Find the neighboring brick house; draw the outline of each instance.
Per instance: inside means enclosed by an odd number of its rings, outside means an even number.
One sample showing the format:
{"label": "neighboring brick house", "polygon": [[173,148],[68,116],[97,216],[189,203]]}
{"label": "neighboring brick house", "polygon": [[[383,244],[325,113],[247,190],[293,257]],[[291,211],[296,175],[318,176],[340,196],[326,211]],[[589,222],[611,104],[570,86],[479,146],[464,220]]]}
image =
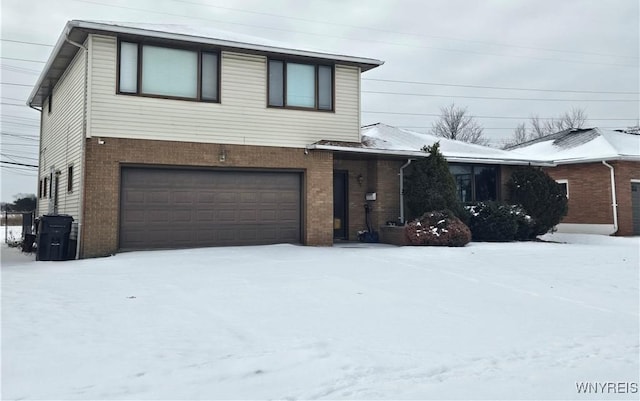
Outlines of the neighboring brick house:
{"label": "neighboring brick house", "polygon": [[[77,225],[79,258],[106,255],[122,250],[225,245],[266,244],[282,242],[329,246],[334,240],[333,196],[334,164],[339,162],[332,151],[306,149],[308,145],[321,140],[360,142],[360,74],[383,64],[379,60],[288,48],[259,39],[188,26],[70,21],[65,27],[27,103],[41,112],[38,215],[56,213],[72,215]],[[371,167],[383,174],[387,162],[371,160]]]}
{"label": "neighboring brick house", "polygon": [[510,148],[519,154],[552,162],[556,165],[545,169],[550,176],[565,186],[569,203],[569,212],[557,229],[561,232],[570,232],[624,235],[640,235],[640,135],[596,128],[570,129],[527,142]]}

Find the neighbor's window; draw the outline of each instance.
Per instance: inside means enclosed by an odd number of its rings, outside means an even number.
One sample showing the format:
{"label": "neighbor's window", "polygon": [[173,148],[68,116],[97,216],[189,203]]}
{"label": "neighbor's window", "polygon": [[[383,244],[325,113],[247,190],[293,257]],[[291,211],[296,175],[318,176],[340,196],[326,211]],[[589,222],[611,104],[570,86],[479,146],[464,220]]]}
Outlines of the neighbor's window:
{"label": "neighbor's window", "polygon": [[219,102],[219,54],[198,49],[194,50],[173,48],[129,42],[120,42],[118,92],[121,93],[215,102]]}
{"label": "neighbor's window", "polygon": [[459,200],[464,203],[482,201],[497,200],[497,179],[498,171],[496,166],[468,165],[457,165],[451,164],[449,167],[451,173],[454,177],[456,183],[456,187]]}
{"label": "neighbor's window", "polygon": [[561,186],[562,190],[562,191],[568,199],[569,198],[568,181],[567,179],[560,179],[555,181]]}
{"label": "neighbor's window", "polygon": [[72,193],[73,189],[73,165],[69,165],[71,166],[68,166],[67,187],[67,191]]}
{"label": "neighbor's window", "polygon": [[48,181],[48,177],[45,177],[43,183],[43,189],[42,193],[44,198],[48,197],[47,196]]}
{"label": "neighbor's window", "polygon": [[39,180],[38,194],[38,198],[42,198],[43,186],[43,180]]}
{"label": "neighbor's window", "polygon": [[333,107],[333,66],[324,65],[306,64],[275,60],[270,60],[268,70],[268,105],[272,107],[289,107],[332,111]]}

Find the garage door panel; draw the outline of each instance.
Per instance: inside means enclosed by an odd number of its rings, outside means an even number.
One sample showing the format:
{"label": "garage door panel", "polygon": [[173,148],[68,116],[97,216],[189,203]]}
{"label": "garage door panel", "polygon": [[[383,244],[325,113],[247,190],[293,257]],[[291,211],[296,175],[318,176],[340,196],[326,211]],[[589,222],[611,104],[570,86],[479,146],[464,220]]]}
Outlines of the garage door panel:
{"label": "garage door panel", "polygon": [[301,181],[299,173],[267,172],[252,172],[139,168],[122,168],[120,249],[141,249],[228,245],[243,245],[281,243],[299,243],[301,238]]}

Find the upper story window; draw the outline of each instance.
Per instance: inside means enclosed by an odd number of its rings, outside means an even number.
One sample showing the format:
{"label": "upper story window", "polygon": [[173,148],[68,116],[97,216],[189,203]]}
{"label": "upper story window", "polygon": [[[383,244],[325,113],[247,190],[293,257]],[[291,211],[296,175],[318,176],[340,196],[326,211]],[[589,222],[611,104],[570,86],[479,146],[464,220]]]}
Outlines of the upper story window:
{"label": "upper story window", "polygon": [[183,49],[121,41],[119,45],[118,84],[118,93],[157,97],[182,99],[213,102],[219,102],[219,54],[198,49]]}
{"label": "upper story window", "polygon": [[329,111],[333,111],[334,87],[333,80],[334,68],[328,65],[307,64],[275,60],[269,60],[268,73],[268,107],[285,107]]}

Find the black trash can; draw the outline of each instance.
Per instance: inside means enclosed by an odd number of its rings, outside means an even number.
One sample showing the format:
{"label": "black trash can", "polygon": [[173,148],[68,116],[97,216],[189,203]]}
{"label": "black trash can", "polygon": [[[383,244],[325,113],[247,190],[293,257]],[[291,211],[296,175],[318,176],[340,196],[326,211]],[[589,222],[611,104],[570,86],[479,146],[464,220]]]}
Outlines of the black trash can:
{"label": "black trash can", "polygon": [[60,261],[69,259],[69,242],[73,218],[68,215],[43,215],[39,220],[37,235],[37,247],[36,260],[43,261]]}

